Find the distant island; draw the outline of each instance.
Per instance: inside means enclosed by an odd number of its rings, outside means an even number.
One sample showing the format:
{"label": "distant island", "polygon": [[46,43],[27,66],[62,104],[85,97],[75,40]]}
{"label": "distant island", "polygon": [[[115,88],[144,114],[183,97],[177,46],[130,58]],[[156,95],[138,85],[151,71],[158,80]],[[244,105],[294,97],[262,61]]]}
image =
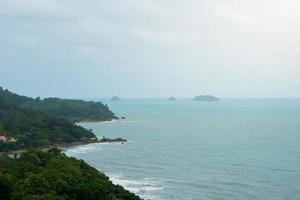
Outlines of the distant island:
{"label": "distant island", "polygon": [[114,96],[109,100],[114,101],[121,101],[121,98],[117,96]]}
{"label": "distant island", "polygon": [[113,139],[104,137],[98,141],[100,142],[98,143],[108,143],[121,142],[122,143],[127,142],[127,140],[122,138],[115,138]]}
{"label": "distant island", "polygon": [[174,97],[170,97],[169,96],[168,101],[172,101],[170,102],[175,101],[176,101],[176,98]]}
{"label": "distant island", "polygon": [[193,99],[193,101],[204,101],[209,102],[220,101],[218,98],[210,95],[197,95],[199,96],[195,96]]}

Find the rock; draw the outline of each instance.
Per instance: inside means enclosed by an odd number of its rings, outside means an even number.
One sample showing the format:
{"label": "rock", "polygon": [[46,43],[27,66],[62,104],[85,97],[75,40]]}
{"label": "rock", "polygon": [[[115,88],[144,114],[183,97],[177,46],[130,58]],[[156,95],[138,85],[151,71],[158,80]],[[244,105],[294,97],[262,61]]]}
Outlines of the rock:
{"label": "rock", "polygon": [[100,142],[105,142],[109,143],[114,142],[123,142],[121,143],[127,142],[127,140],[122,138],[116,138],[114,139],[102,137],[104,138],[100,139]]}
{"label": "rock", "polygon": [[121,120],[125,120],[126,118],[127,117],[121,116]]}
{"label": "rock", "polygon": [[114,96],[109,100],[114,101],[121,101],[121,98],[117,96]]}
{"label": "rock", "polygon": [[216,97],[209,95],[200,95],[195,97],[194,97],[193,101],[204,101],[211,102],[218,101],[220,100]]}
{"label": "rock", "polygon": [[170,97],[169,96],[168,101],[176,101],[176,98],[174,97]]}

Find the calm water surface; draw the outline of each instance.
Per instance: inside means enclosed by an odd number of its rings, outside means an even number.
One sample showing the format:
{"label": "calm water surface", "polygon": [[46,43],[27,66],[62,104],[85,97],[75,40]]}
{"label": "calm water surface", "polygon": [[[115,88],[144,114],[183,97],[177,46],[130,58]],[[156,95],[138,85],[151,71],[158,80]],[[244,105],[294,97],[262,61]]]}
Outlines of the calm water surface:
{"label": "calm water surface", "polygon": [[153,100],[126,100],[118,102],[107,102],[111,109],[119,116],[126,116],[127,120],[108,122],[80,124],[85,127],[93,129],[98,137],[124,137],[130,141],[125,144],[93,144],[75,147],[65,150],[68,155],[83,159],[93,166],[106,173],[114,183],[119,184],[146,199],[155,200],[233,200],[237,199],[246,200],[296,200],[300,199],[300,99],[226,99],[216,103],[202,102],[192,102],[188,100],[180,100],[173,102],[151,99]]}

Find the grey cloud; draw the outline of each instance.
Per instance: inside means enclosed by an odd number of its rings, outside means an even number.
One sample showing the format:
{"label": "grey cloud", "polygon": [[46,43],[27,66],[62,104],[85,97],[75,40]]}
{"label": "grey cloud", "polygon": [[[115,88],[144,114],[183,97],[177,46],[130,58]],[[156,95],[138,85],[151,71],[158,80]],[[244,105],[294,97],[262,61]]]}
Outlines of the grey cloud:
{"label": "grey cloud", "polygon": [[[64,89],[60,92],[53,89],[48,94],[72,96],[99,95],[104,96],[119,93],[129,96],[145,95],[152,96],[162,96],[168,91],[183,96],[192,95],[200,91],[212,92],[225,96],[248,96],[272,96],[299,95],[300,82],[294,74],[300,73],[299,65],[300,57],[298,47],[300,43],[300,3],[295,0],[255,0],[251,1],[221,0],[202,1],[196,0],[142,0],[91,0],[87,1],[75,0],[2,0],[0,4],[0,50],[1,66],[10,66],[12,69],[2,67],[9,77],[25,66],[30,71],[35,71],[48,82],[43,83],[46,88],[50,83],[62,85],[65,80],[60,74],[55,83],[42,72],[41,68],[53,75],[55,69],[64,75],[75,73],[76,81],[70,77],[65,79],[81,88],[80,83],[90,89],[83,91]],[[21,88],[4,76],[2,84],[16,88]],[[30,91],[34,84],[28,82],[26,91]],[[46,91],[36,89],[36,93],[41,92],[47,97]],[[102,82],[98,89],[95,82]],[[266,81],[265,86],[260,87],[260,83]],[[261,89],[253,93],[253,88]],[[70,68],[78,72],[71,73]],[[156,77],[154,81],[149,74]],[[284,83],[279,85],[277,80]],[[25,78],[20,77],[24,83]]]}

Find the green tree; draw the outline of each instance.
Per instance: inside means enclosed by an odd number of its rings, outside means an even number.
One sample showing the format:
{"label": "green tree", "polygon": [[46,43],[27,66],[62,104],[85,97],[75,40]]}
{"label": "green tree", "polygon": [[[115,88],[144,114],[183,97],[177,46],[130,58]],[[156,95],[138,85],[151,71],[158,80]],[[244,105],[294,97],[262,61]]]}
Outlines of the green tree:
{"label": "green tree", "polygon": [[4,131],[4,126],[0,120],[0,135],[4,133],[5,129]]}
{"label": "green tree", "polygon": [[26,191],[26,193],[36,195],[46,194],[49,192],[50,188],[49,184],[43,176],[39,174],[38,175],[34,174],[29,174],[24,180],[24,181],[21,187],[24,190],[22,191]]}
{"label": "green tree", "polygon": [[11,193],[13,189],[12,183],[4,176],[2,175],[0,175],[0,200],[10,200],[11,198]]}
{"label": "green tree", "polygon": [[49,134],[47,130],[35,128],[32,128],[22,136],[21,142],[27,147],[39,147],[48,146],[50,143],[48,139],[48,134]]}
{"label": "green tree", "polygon": [[17,200],[90,200],[141,200],[139,197],[125,190],[123,187],[114,185],[109,181],[108,177],[83,161],[67,157],[66,155],[54,150],[43,152],[35,150],[31,150],[26,153],[23,153],[19,159],[11,159],[7,157],[0,157],[0,192],[1,196],[0,200],[8,199]]}

